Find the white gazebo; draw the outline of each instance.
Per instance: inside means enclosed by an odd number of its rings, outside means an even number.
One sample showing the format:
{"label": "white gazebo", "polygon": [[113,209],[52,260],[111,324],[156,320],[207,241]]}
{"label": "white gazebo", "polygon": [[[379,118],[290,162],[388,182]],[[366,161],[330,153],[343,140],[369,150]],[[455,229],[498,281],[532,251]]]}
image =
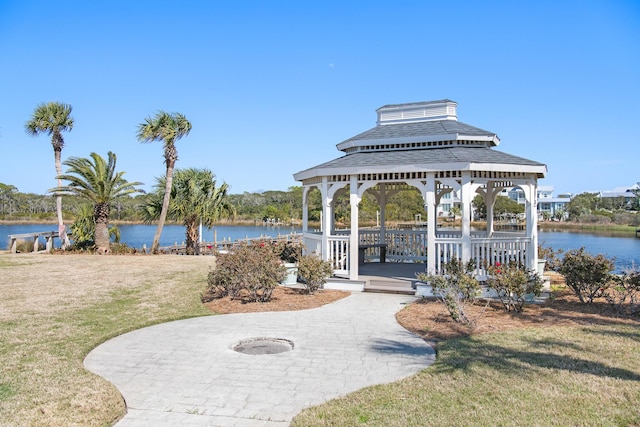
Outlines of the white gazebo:
{"label": "white gazebo", "polygon": [[[497,134],[457,121],[456,102],[448,100],[382,106],[377,111],[378,120],[375,127],[338,144],[337,148],[344,152],[344,156],[294,174],[295,179],[303,184],[303,228],[304,242],[308,250],[320,254],[323,259],[332,261],[335,275],[358,281],[358,264],[368,257],[384,262],[425,262],[427,272],[439,273],[443,263],[455,257],[463,261],[476,260],[477,275],[483,275],[487,265],[516,261],[534,270],[537,262],[537,180],[545,176],[547,169],[544,164],[495,150],[500,142]],[[392,229],[385,225],[385,206],[390,195],[412,187],[418,189],[423,196],[426,224],[418,224],[411,229]],[[493,208],[497,196],[504,188],[521,187],[526,199],[525,222],[524,230],[494,231]],[[444,195],[453,191],[459,194],[462,214],[461,228],[453,230],[437,229],[436,209]],[[359,229],[359,204],[365,192],[373,194],[379,203],[380,226],[368,229]],[[350,194],[350,230],[336,231],[333,218],[334,201],[344,190]],[[308,226],[308,206],[309,190],[319,188],[323,199],[321,232],[311,232]],[[487,207],[487,228],[481,231],[471,230],[472,200],[475,194],[481,195]]]}

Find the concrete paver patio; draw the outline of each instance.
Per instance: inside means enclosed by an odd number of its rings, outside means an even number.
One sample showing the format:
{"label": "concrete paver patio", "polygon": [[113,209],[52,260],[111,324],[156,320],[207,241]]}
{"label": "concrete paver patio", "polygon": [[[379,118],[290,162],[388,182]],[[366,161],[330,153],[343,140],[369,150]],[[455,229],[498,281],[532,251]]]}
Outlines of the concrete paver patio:
{"label": "concrete paver patio", "polygon": [[[107,379],[119,389],[127,403],[128,413],[117,426],[286,426],[300,410],[370,385],[391,382],[411,375],[431,365],[435,358],[435,352],[425,341],[402,328],[395,320],[395,312],[416,298],[410,296],[367,293],[354,293],[349,297],[319,308],[301,311],[236,314],[195,318],[162,324],[134,331],[112,339],[94,349],[85,359],[87,369]],[[294,350],[278,354],[251,355],[235,352],[232,347],[243,339],[265,337],[280,338],[293,341]]]}

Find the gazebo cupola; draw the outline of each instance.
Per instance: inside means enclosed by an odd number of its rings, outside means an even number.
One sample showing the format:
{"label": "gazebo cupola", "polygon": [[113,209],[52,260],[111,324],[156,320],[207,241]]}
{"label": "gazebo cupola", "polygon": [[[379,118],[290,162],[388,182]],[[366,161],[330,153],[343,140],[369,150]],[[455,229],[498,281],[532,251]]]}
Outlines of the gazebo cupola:
{"label": "gazebo cupola", "polygon": [[[455,256],[465,261],[474,258],[480,266],[494,261],[496,256],[513,258],[533,268],[537,260],[537,218],[535,206],[537,180],[546,174],[546,165],[495,150],[500,142],[497,134],[457,121],[457,102],[446,100],[387,105],[377,109],[377,122],[375,127],[337,144],[337,148],[345,154],[341,157],[295,174],[294,178],[303,183],[303,229],[307,247],[333,262],[336,274],[344,274],[355,280],[358,273],[358,249],[364,247],[384,248],[390,261],[426,261],[426,270],[438,273],[441,263]],[[387,198],[394,193],[412,187],[418,189],[424,198],[427,227],[402,235],[386,228],[383,214]],[[493,231],[492,215],[495,198],[503,188],[521,187],[526,197],[526,229],[524,233],[507,236]],[[443,195],[454,191],[461,195],[462,225],[460,231],[443,233],[436,231],[436,209]],[[358,204],[367,190],[374,195],[380,205],[381,219],[380,229],[373,232],[358,229]],[[351,211],[351,229],[348,236],[333,231],[333,203],[337,195],[349,188]],[[309,190],[318,187],[323,197],[323,221],[321,234],[308,233],[307,197]],[[488,229],[480,233],[471,231],[471,200],[475,194],[481,195],[487,204]],[[403,246],[400,242],[413,242],[411,247]]]}

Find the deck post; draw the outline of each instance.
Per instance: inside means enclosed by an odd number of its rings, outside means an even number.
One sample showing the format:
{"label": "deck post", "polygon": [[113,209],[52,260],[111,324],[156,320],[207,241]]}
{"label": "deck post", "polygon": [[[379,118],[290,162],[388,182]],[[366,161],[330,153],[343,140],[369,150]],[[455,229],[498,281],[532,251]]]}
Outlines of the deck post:
{"label": "deck post", "polygon": [[528,256],[526,257],[527,269],[535,271],[537,268],[538,252],[537,215],[537,187],[535,183],[529,183],[522,186],[525,196],[526,229],[526,234],[529,239],[528,247],[526,251]]}
{"label": "deck post", "polygon": [[427,215],[427,250],[426,254],[427,258],[427,272],[431,274],[436,274],[436,214],[436,197],[435,174],[430,172],[427,176],[426,185],[426,191],[424,195],[425,207]]}
{"label": "deck post", "polygon": [[358,269],[359,259],[359,218],[358,220],[359,210],[358,205],[360,201],[360,198],[358,194],[358,186],[357,175],[350,175],[350,204],[351,220],[350,231],[349,278],[351,280],[358,280],[359,268]]}
{"label": "deck post", "polygon": [[471,239],[470,234],[471,222],[471,179],[469,171],[463,171],[462,174],[461,193],[462,215],[461,221],[462,229],[462,251],[461,255],[463,263],[467,263],[471,258]]}

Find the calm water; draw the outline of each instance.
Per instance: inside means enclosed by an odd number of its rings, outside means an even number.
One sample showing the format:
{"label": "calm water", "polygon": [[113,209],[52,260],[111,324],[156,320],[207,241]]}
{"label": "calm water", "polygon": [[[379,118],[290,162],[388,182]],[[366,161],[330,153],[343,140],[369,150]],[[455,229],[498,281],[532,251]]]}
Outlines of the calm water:
{"label": "calm water", "polygon": [[[542,246],[565,250],[576,249],[583,247],[592,254],[603,254],[608,257],[616,259],[616,266],[618,270],[633,265],[640,266],[640,240],[634,237],[614,235],[603,233],[581,233],[557,231],[539,231],[539,241]],[[300,228],[285,227],[243,226],[218,226],[210,230],[203,228],[203,240],[213,242],[215,230],[217,240],[234,240],[264,236],[274,237],[300,231]],[[132,247],[141,248],[144,243],[150,248],[155,230],[155,225],[120,225],[121,241]],[[52,231],[56,229],[55,225],[27,224],[23,225],[0,225],[0,249],[7,249],[8,234],[16,234],[43,231]],[[177,225],[168,225],[164,227],[162,237],[160,242],[161,246],[169,246],[176,243],[180,244],[185,240],[184,227]]]}
{"label": "calm water", "polygon": [[[284,226],[217,226],[211,229],[203,228],[203,241],[214,241],[214,231],[218,241],[227,240],[233,241],[246,238],[254,238],[263,236],[270,237],[275,237],[301,231],[301,229]],[[145,244],[150,249],[156,229],[156,225],[119,225],[121,241],[131,247],[140,248]],[[58,227],[54,225],[32,224],[0,225],[0,249],[8,249],[8,235],[13,234],[30,233],[44,231],[54,231]],[[159,246],[168,246],[176,244],[182,244],[185,240],[185,227],[180,225],[165,225],[163,230]],[[60,243],[56,238],[55,246],[59,247]]]}

